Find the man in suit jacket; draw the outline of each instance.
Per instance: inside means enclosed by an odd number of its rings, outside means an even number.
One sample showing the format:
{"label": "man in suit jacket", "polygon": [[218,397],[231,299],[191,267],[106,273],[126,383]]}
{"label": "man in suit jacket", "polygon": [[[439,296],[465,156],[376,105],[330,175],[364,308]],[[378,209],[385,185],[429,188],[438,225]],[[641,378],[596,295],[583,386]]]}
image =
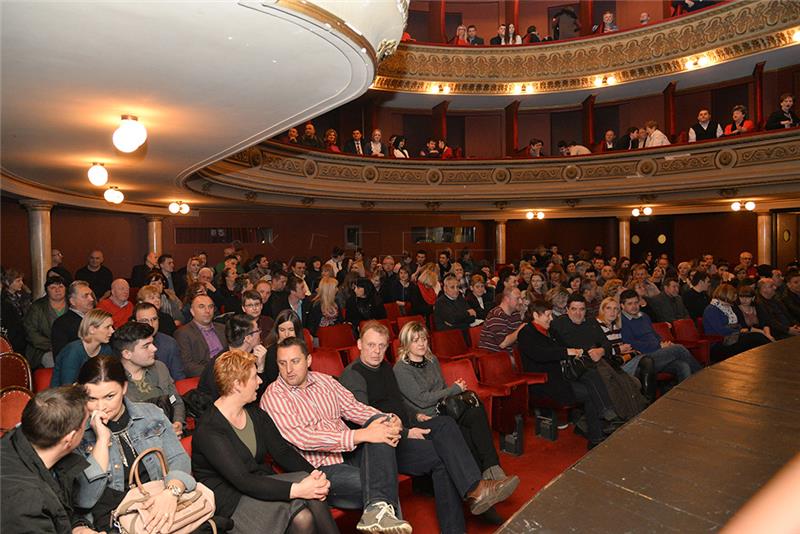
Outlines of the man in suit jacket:
{"label": "man in suit jacket", "polygon": [[288,277],[286,287],[288,294],[287,301],[288,307],[294,311],[300,319],[303,326],[307,328],[309,315],[312,308],[311,298],[306,296],[305,290],[306,286],[304,280],[293,274]]}
{"label": "man in suit jacket", "polygon": [[146,284],[146,279],[150,272],[157,267],[157,255],[153,252],[149,252],[144,259],[144,263],[133,267],[130,279],[130,287],[139,288]]}
{"label": "man in suit jacket", "polygon": [[469,25],[467,29],[467,42],[471,45],[484,45],[484,39],[477,36],[477,29],[475,25]]}
{"label": "man in suit jacket", "polygon": [[355,129],[352,133],[352,138],[345,143],[343,147],[343,150],[345,153],[357,155],[364,155],[366,152],[366,147],[364,142],[362,133],[359,129]]}
{"label": "man in suit jacket", "polygon": [[67,296],[70,309],[54,321],[51,330],[51,341],[54,360],[62,349],[70,342],[78,339],[78,332],[80,324],[84,316],[95,307],[95,301],[93,292],[88,283],[80,280],[76,280],[70,284]]}
{"label": "man in suit jacket", "polygon": [[228,349],[224,326],[217,323],[213,323],[214,307],[213,301],[206,295],[198,295],[192,301],[190,309],[193,318],[191,322],[179,328],[175,333],[175,338],[178,344],[185,372],[187,377],[200,376],[210,360],[214,357]]}
{"label": "man in suit jacket", "polygon": [[638,149],[640,141],[639,142],[638,128],[634,126],[627,129],[626,134],[618,138],[615,146],[617,150],[629,150]]}

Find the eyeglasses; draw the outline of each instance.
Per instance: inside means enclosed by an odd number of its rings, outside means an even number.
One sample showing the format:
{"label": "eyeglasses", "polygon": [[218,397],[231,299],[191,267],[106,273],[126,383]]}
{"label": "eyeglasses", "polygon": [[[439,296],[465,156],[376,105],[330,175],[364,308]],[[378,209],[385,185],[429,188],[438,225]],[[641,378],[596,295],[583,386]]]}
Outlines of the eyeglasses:
{"label": "eyeglasses", "polygon": [[244,305],[243,307],[246,308],[253,308],[251,309],[259,308],[263,306],[263,304],[259,302],[255,302],[257,303],[249,303]]}
{"label": "eyeglasses", "polygon": [[248,335],[259,334],[263,331],[261,329],[257,329],[248,333]]}
{"label": "eyeglasses", "polygon": [[151,318],[145,318],[137,319],[136,323],[137,322],[140,323],[150,324],[154,323],[158,321],[158,317],[155,317]]}

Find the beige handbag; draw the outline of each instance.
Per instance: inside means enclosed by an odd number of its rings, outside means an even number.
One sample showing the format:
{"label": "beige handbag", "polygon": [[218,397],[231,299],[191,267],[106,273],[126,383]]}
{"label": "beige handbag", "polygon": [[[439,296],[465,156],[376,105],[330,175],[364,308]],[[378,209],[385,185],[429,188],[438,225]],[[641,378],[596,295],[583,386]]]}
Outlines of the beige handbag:
{"label": "beige handbag", "polygon": [[[142,484],[139,476],[138,467],[139,463],[146,455],[151,453],[156,454],[161,464],[162,472],[166,476],[168,471],[165,456],[160,448],[150,448],[139,454],[131,466],[128,485],[131,488],[111,516],[112,526],[117,527],[122,534],[145,534],[145,526],[152,517],[149,510],[141,509],[141,505],[152,496],[162,492],[166,487],[165,480],[156,480]],[[161,531],[161,534],[190,534],[208,521],[211,523],[212,531],[216,534],[217,530],[213,521],[209,521],[213,516],[215,509],[215,500],[213,492],[203,484],[197,483],[194,491],[184,493],[179,498],[171,531]]]}

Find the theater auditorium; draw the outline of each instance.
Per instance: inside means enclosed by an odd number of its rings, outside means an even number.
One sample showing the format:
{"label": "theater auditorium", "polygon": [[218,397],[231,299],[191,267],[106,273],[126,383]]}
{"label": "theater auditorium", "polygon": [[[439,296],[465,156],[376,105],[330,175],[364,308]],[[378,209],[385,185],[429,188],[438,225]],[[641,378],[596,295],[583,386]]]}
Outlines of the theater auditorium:
{"label": "theater auditorium", "polygon": [[800,533],[800,164],[800,2],[796,0],[261,0],[99,2],[4,2],[0,4],[0,281],[0,530],[11,533],[284,534],[377,533]]}

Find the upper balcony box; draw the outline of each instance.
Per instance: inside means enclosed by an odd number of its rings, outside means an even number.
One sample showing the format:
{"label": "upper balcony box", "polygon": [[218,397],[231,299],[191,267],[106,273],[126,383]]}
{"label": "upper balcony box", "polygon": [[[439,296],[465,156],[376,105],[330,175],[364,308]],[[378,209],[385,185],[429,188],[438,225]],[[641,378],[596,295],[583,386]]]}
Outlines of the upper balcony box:
{"label": "upper balcony box", "polygon": [[394,92],[460,95],[524,95],[593,90],[604,86],[643,81],[657,77],[674,76],[687,71],[730,62],[797,44],[800,33],[800,3],[795,0],[733,0],[712,8],[634,29],[596,36],[519,46],[469,47],[442,46],[402,43],[395,54],[381,64],[372,88]]}

